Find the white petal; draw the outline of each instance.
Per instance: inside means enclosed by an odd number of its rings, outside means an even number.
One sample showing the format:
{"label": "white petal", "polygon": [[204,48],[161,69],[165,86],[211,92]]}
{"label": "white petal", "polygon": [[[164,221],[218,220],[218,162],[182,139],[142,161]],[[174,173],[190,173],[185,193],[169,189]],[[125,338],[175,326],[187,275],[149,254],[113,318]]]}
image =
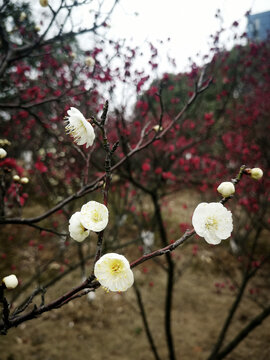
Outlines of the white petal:
{"label": "white petal", "polygon": [[79,242],[83,241],[89,234],[89,230],[84,229],[81,222],[81,213],[79,212],[75,212],[71,217],[69,221],[69,228],[70,236],[75,240]]}
{"label": "white petal", "polygon": [[204,237],[207,243],[214,245],[216,245],[220,243],[221,242],[221,238],[218,237],[214,232],[206,231],[204,235]]}

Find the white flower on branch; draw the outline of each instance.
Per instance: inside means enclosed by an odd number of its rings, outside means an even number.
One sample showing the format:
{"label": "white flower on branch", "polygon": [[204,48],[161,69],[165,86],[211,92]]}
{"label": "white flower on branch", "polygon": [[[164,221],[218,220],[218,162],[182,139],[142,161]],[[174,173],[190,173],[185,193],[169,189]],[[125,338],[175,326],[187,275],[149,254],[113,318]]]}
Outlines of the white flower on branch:
{"label": "white flower on branch", "polygon": [[231,182],[223,182],[218,186],[217,191],[224,197],[228,197],[235,193],[235,187],[233,183]]}
{"label": "white flower on branch", "polygon": [[77,145],[82,145],[86,144],[86,148],[92,145],[94,141],[95,137],[95,133],[93,128],[91,124],[87,121],[81,112],[77,109],[73,107],[72,106],[68,112],[67,112],[69,116],[66,117],[66,122],[67,124],[65,128],[67,133],[71,135],[74,139],[75,143],[79,144]]}
{"label": "white flower on branch", "polygon": [[258,180],[262,178],[263,176],[263,171],[259,168],[252,168],[250,172],[250,174],[253,179]]}
{"label": "white flower on branch", "polygon": [[81,222],[81,213],[79,212],[75,212],[71,217],[69,221],[69,228],[70,236],[75,240],[79,242],[81,242],[88,236],[90,231],[83,226]]}
{"label": "white flower on branch", "polygon": [[232,215],[230,211],[225,208],[221,203],[211,202],[213,203],[200,203],[196,208],[193,214],[192,221],[195,231],[199,236],[204,237],[207,243],[215,245],[220,243],[222,240],[226,239],[230,236],[233,229]]}
{"label": "white flower on branch", "polygon": [[113,291],[121,292],[125,291],[133,285],[134,279],[133,273],[131,269],[128,260],[124,256],[114,253],[108,253],[100,258],[96,263],[94,269],[94,273],[97,279],[102,286],[108,290]]}
{"label": "white flower on branch", "polygon": [[18,284],[18,280],[16,276],[17,275],[12,274],[8,276],[7,276],[2,279],[2,281],[7,289],[12,289],[16,288]]}
{"label": "white flower on branch", "polygon": [[0,148],[0,159],[2,159],[6,157],[7,156],[7,152],[2,148]]}
{"label": "white flower on branch", "polygon": [[106,206],[98,202],[94,201],[90,201],[81,207],[81,222],[84,227],[89,230],[91,230],[95,232],[99,232],[103,230],[104,230],[108,223],[109,212]]}

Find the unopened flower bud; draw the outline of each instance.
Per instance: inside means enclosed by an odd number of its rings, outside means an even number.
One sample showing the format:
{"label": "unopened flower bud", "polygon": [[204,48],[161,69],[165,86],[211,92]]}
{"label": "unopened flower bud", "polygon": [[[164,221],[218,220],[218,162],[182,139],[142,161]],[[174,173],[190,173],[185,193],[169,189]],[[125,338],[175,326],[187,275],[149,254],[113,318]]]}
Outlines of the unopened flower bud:
{"label": "unopened flower bud", "polygon": [[36,25],[35,27],[35,31],[38,32],[41,30],[40,26]]}
{"label": "unopened flower bud", "polygon": [[263,176],[263,171],[259,168],[252,168],[250,172],[250,174],[253,179],[258,180],[262,178]]}
{"label": "unopened flower bud", "polygon": [[2,279],[2,281],[6,287],[8,289],[12,289],[16,288],[18,284],[18,280],[16,276],[14,274],[10,274],[12,275],[7,276]]}
{"label": "unopened flower bud", "polygon": [[20,181],[20,177],[18,175],[14,175],[13,178],[13,179],[15,182],[19,182]]}
{"label": "unopened flower bud", "polygon": [[235,193],[235,187],[233,183],[231,182],[223,182],[218,186],[217,191],[224,197],[228,197],[233,194]]}
{"label": "unopened flower bud", "polygon": [[24,21],[27,16],[25,12],[23,12],[20,14],[20,18],[19,19],[21,22]]}
{"label": "unopened flower bud", "polygon": [[41,0],[39,1],[41,6],[43,7],[47,7],[48,5],[48,0]]}
{"label": "unopened flower bud", "polygon": [[26,177],[22,177],[20,180],[20,181],[22,184],[26,184],[29,183],[29,179]]}
{"label": "unopened flower bud", "polygon": [[161,126],[157,125],[155,125],[155,127],[154,125],[152,129],[157,132],[160,131],[164,130],[163,129]]}
{"label": "unopened flower bud", "polygon": [[89,56],[85,58],[85,65],[89,67],[93,67],[95,63],[95,61],[93,57]]}
{"label": "unopened flower bud", "polygon": [[71,58],[75,59],[76,57],[77,56],[75,52],[71,52],[70,54]]}
{"label": "unopened flower bud", "polygon": [[6,157],[7,153],[3,148],[0,148],[0,159],[2,159]]}

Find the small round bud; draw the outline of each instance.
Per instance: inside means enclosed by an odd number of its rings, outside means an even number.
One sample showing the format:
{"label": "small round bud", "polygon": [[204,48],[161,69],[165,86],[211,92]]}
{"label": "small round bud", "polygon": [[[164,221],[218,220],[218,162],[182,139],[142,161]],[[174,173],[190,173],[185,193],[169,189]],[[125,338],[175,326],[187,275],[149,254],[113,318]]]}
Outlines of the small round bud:
{"label": "small round bud", "polygon": [[2,280],[3,283],[7,289],[12,289],[16,288],[18,284],[18,280],[16,276],[13,274],[10,275],[5,277]]}
{"label": "small round bud", "polygon": [[6,157],[7,156],[7,152],[2,148],[0,148],[0,159],[2,159]]}
{"label": "small round bud", "polygon": [[39,1],[41,6],[43,7],[47,7],[48,5],[48,0],[41,0]]}
{"label": "small round bud", "polygon": [[85,58],[85,65],[89,67],[93,67],[95,63],[95,61],[93,57],[89,56]]}
{"label": "small round bud", "polygon": [[20,18],[19,19],[21,22],[25,20],[27,16],[25,12],[23,12],[20,14]]}
{"label": "small round bud", "polygon": [[253,179],[258,180],[262,178],[263,176],[263,171],[259,168],[252,168],[250,172],[250,174]]}
{"label": "small round bud", "polygon": [[223,182],[218,186],[217,191],[224,197],[228,197],[235,193],[235,187],[233,183],[231,182]]}
{"label": "small round bud", "polygon": [[20,181],[20,177],[18,175],[14,175],[13,178],[13,179],[15,182],[19,182]]}
{"label": "small round bud", "polygon": [[71,58],[75,59],[76,57],[77,56],[75,52],[71,52],[70,54]]}
{"label": "small round bud", "polygon": [[154,125],[152,129],[156,132],[162,131],[163,129],[161,126],[157,125],[155,125],[155,127]]}
{"label": "small round bud", "polygon": [[41,30],[40,26],[36,25],[35,27],[35,31],[38,32]]}
{"label": "small round bud", "polygon": [[29,183],[29,179],[26,177],[22,177],[20,180],[20,181],[22,184],[26,184]]}

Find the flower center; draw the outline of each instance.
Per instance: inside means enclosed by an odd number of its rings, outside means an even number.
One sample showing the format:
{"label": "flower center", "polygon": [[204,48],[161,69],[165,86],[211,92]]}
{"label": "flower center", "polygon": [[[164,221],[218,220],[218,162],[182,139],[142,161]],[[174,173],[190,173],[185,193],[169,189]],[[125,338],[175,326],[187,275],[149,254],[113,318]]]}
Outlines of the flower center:
{"label": "flower center", "polygon": [[83,132],[84,133],[86,131],[85,126],[82,120],[79,120],[76,124],[72,124],[71,125],[70,120],[67,120],[68,123],[65,128],[66,132],[71,135],[71,136],[75,138],[79,138]]}
{"label": "flower center", "polygon": [[209,230],[217,230],[218,226],[218,222],[216,218],[213,216],[209,216],[206,218],[205,227]]}
{"label": "flower center", "polygon": [[114,261],[111,265],[110,270],[111,268],[111,273],[113,274],[117,274],[121,272],[122,267],[121,264],[122,266],[121,262],[118,261]]}
{"label": "flower center", "polygon": [[100,214],[99,214],[97,210],[93,210],[91,218],[92,218],[92,221],[96,223],[102,220],[102,218]]}
{"label": "flower center", "polygon": [[84,232],[88,230],[86,229],[85,228],[80,222],[81,233],[85,233]]}

